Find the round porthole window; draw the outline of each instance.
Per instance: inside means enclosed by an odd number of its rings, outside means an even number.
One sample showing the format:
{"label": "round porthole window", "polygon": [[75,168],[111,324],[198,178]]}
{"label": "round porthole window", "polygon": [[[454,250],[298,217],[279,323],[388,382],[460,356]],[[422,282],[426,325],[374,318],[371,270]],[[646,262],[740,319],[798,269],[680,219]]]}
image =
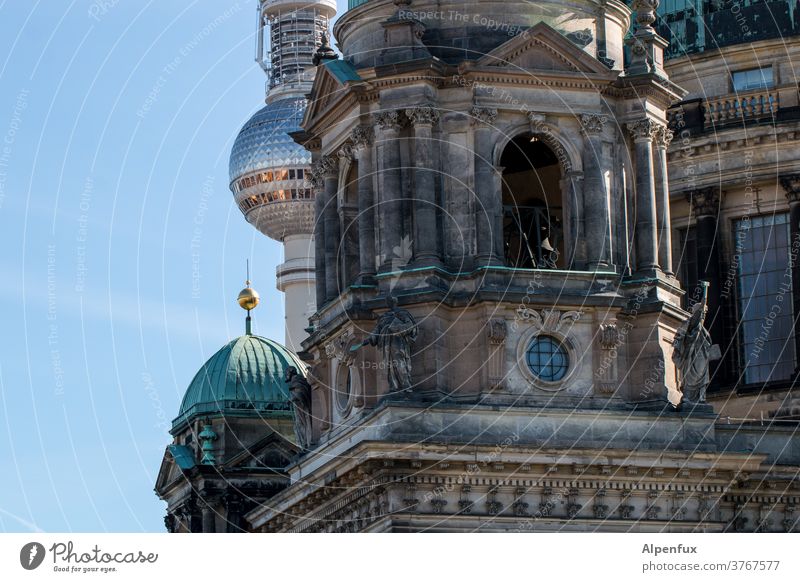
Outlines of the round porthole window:
{"label": "round porthole window", "polygon": [[525,355],[528,367],[535,377],[544,382],[558,382],[565,377],[569,369],[569,355],[563,344],[554,338],[546,336],[537,336],[530,342]]}

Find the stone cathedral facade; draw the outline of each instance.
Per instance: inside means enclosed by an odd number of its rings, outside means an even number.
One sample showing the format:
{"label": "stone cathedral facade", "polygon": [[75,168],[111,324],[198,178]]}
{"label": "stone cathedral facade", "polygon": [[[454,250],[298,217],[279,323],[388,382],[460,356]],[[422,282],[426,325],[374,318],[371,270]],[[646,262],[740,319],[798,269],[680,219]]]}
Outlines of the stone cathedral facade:
{"label": "stone cathedral facade", "polygon": [[[683,289],[673,270],[667,153],[672,138],[666,111],[686,94],[663,70],[664,41],[651,26],[657,2],[635,2],[635,18],[623,2],[586,0],[566,7],[554,2],[375,0],[356,4],[334,27],[343,58],[326,57],[320,65],[298,141],[311,151],[315,162],[317,311],[304,350],[312,389],[313,447],[287,468],[292,485],[246,516],[255,531],[791,531],[797,528],[799,451],[790,431],[721,423],[708,405],[681,405],[680,381],[672,356],[674,335],[688,316],[682,307]],[[397,392],[398,363],[369,337],[392,309],[417,326],[410,350],[410,387]]]}
{"label": "stone cathedral facade", "polygon": [[[189,423],[221,433],[228,410],[206,410],[175,427],[174,462],[166,455],[158,488],[174,513],[172,531],[341,532],[490,531],[788,532],[800,529],[800,446],[793,427],[722,421],[709,404],[686,402],[672,347],[689,320],[685,286],[675,260],[668,165],[673,151],[674,108],[688,93],[670,79],[664,64],[665,41],[653,27],[658,0],[619,1],[355,0],[333,28],[341,57],[323,42],[316,55],[317,70],[300,130],[291,136],[312,154],[316,305],[299,358],[287,357],[282,368],[266,357],[258,369],[276,379],[290,362],[306,376],[289,390],[310,390],[310,446],[277,446],[288,431],[287,393],[276,388],[267,407],[235,407],[255,428],[260,410],[273,410],[268,436],[250,450],[242,438],[230,462],[218,439],[201,438],[209,462],[181,471],[179,457],[193,455]],[[196,511],[192,486],[222,489],[216,475],[238,494],[234,520],[210,513],[227,502],[204,503],[208,516]],[[231,394],[246,401],[235,381],[239,368],[226,363]],[[256,487],[269,474],[271,489]],[[264,466],[261,456],[284,460]],[[255,493],[239,492],[238,479]]]}

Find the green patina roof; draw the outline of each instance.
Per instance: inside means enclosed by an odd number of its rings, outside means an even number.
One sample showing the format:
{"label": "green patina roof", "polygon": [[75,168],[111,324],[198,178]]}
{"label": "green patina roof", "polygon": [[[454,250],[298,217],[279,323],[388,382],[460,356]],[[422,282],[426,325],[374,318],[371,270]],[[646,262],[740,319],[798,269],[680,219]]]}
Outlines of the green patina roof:
{"label": "green patina roof", "polygon": [[188,470],[192,468],[196,465],[191,447],[180,445],[168,445],[168,449],[176,463],[181,469]]}
{"label": "green patina roof", "polygon": [[290,415],[289,393],[285,378],[285,371],[290,366],[294,366],[303,374],[306,368],[296,355],[276,342],[259,336],[245,335],[227,344],[210,358],[197,373],[186,391],[177,417],[172,424],[173,431],[198,415],[223,413],[230,416],[253,415],[260,416],[278,413]]}
{"label": "green patina roof", "polygon": [[349,63],[341,59],[333,59],[324,62],[323,64],[334,76],[339,82],[343,84],[349,81],[360,81],[362,80],[353,66]]}

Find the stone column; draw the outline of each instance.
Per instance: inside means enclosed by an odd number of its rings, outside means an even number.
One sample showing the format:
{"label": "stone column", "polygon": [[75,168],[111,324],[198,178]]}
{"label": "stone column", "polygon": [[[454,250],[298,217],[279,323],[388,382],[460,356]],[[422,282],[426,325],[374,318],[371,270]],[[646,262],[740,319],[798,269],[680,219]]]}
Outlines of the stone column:
{"label": "stone column", "polygon": [[244,513],[242,505],[242,497],[235,488],[231,487],[222,494],[222,501],[226,511],[226,533],[243,533],[243,528],[242,517]]}
{"label": "stone column", "polygon": [[433,141],[433,128],[439,121],[440,113],[431,106],[408,108],[405,113],[412,122],[414,129],[415,170],[413,202],[414,214],[414,239],[413,244],[415,263],[419,266],[441,265],[439,246],[440,233],[437,225],[437,209],[435,172],[437,167],[435,153],[437,149]]}
{"label": "stone column", "polygon": [[375,206],[373,182],[374,169],[373,156],[374,131],[372,127],[364,126],[359,126],[352,132],[352,139],[354,146],[354,152],[358,165],[358,201],[359,259],[359,274],[357,284],[366,285],[374,284],[374,278],[377,262],[377,254],[375,240]]}
{"label": "stone column", "polygon": [[[796,322],[800,312],[800,257],[797,256],[800,243],[800,174],[780,176],[780,183],[785,191],[789,203],[790,215],[790,264],[792,271],[792,285],[794,317]],[[795,323],[795,344],[797,368],[800,368],[800,323]]]}
{"label": "stone column", "polygon": [[488,359],[487,357],[489,391],[503,388],[505,373],[505,357],[506,340],[508,333],[508,327],[505,319],[496,318],[489,321],[486,328],[488,344]]}
{"label": "stone column", "polygon": [[604,173],[602,132],[607,121],[607,116],[594,114],[585,114],[580,117],[585,138],[583,154],[584,179],[583,198],[583,216],[587,269],[592,270],[606,269],[611,265],[612,247],[610,213],[610,200]]}
{"label": "stone column", "polygon": [[216,497],[212,496],[206,496],[201,499],[200,503],[200,507],[202,515],[202,533],[216,533],[216,522],[215,524],[216,512],[213,506],[220,500]]}
{"label": "stone column", "polygon": [[670,205],[670,195],[667,160],[667,150],[673,138],[673,133],[665,126],[658,126],[655,137],[655,151],[656,155],[655,166],[655,181],[658,234],[658,262],[664,272],[669,275],[673,275]]}
{"label": "stone column", "polygon": [[636,198],[637,206],[635,232],[636,236],[636,267],[638,272],[646,272],[658,269],[658,244],[656,202],[654,168],[652,147],[657,125],[653,120],[645,119],[628,124],[628,128],[634,140],[635,148],[636,178]]}
{"label": "stone column", "polygon": [[316,298],[317,310],[320,310],[326,302],[326,264],[325,249],[324,208],[325,203],[323,170],[322,172],[321,164],[317,163],[312,167],[310,180],[315,198],[315,213],[314,234],[315,256],[315,276]]}
{"label": "stone column", "polygon": [[338,172],[339,168],[338,159],[334,156],[325,156],[321,162],[324,179],[324,219],[325,241],[324,255],[325,259],[325,292],[326,302],[338,297],[340,291],[339,286],[340,260],[341,247],[340,224],[338,212]]}
{"label": "stone column", "polygon": [[[357,163],[353,145],[349,142],[338,151],[337,156],[340,162],[339,175],[345,181],[337,186],[343,194],[339,208],[339,214],[341,229],[340,258],[341,272],[340,283],[342,290],[355,283],[360,271],[360,249],[358,225],[358,201],[352,199],[349,193],[351,187],[350,181],[350,171],[342,171],[351,168],[353,163]],[[358,184],[358,177],[356,176],[356,188]]]}
{"label": "stone column", "polygon": [[588,269],[586,259],[587,253],[584,234],[581,224],[584,172],[570,170],[565,173],[560,183],[563,198],[564,214],[564,235],[565,265],[567,269],[576,270],[584,270]]}
{"label": "stone column", "polygon": [[477,203],[475,209],[476,214],[477,260],[479,265],[500,265],[504,264],[503,239],[503,223],[502,190],[497,189],[498,182],[496,176],[497,171],[493,161],[492,129],[498,113],[496,109],[476,107],[471,110],[474,128],[474,157],[475,173],[474,184]]}
{"label": "stone column", "polygon": [[401,165],[401,156],[399,136],[400,130],[400,119],[398,111],[385,111],[375,115],[375,120],[378,130],[379,154],[378,169],[382,174],[382,185],[379,191],[378,212],[381,218],[380,223],[380,247],[379,251],[382,261],[380,272],[392,272],[394,251],[401,246],[402,230],[401,210],[403,197]]}

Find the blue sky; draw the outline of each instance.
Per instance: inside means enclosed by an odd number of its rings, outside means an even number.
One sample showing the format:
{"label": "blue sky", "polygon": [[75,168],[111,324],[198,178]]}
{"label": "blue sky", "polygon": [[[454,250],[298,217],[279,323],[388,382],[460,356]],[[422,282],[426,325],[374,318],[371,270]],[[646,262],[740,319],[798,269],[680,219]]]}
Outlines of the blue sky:
{"label": "blue sky", "polygon": [[283,341],[282,298],[273,283],[282,248],[247,225],[228,191],[227,156],[240,126],[262,105],[265,77],[253,60],[256,0],[135,1],[131,0],[0,1],[0,363],[0,531],[163,531],[163,505],[152,491],[168,434],[167,428],[194,373],[224,342],[243,333],[244,317],[234,300],[244,281],[245,259],[251,259],[254,285],[262,293],[262,306],[253,314],[256,333]]}

